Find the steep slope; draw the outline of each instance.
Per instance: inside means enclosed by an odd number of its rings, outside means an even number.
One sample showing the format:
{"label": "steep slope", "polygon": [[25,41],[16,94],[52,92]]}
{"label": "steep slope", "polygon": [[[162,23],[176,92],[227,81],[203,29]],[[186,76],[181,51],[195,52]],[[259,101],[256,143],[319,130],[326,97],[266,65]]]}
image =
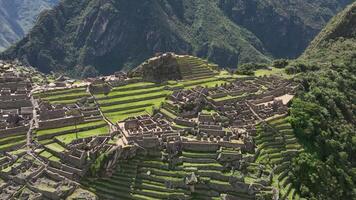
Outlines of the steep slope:
{"label": "steep slope", "polygon": [[235,67],[241,63],[254,62],[268,62],[271,57],[296,56],[305,48],[307,44],[333,14],[351,0],[344,0],[312,1],[301,0],[297,1],[265,0],[261,1],[201,0],[192,1],[186,0],[151,0],[147,1],[99,0],[65,0],[52,11],[44,13],[40,18],[36,26],[27,37],[5,53],[5,58],[20,58],[46,72],[53,71],[62,71],[74,75],[87,75],[99,73],[108,73],[121,69],[134,67],[158,52],[166,52],[170,51],[182,54],[190,54],[205,58],[224,67]]}
{"label": "steep slope", "polygon": [[352,62],[347,65],[352,66],[350,65],[356,66],[356,61],[355,57],[356,51],[356,4],[354,3],[348,7],[342,12],[332,19],[330,22],[312,42],[301,58],[309,61],[326,63],[324,62],[331,62],[336,64],[342,62]]}
{"label": "steep slope", "polygon": [[33,26],[37,17],[42,10],[48,9],[54,6],[59,0],[0,0],[0,51],[4,50],[8,47],[24,37]]}
{"label": "steep slope", "polygon": [[260,39],[267,50],[275,57],[289,57],[294,58],[298,56],[303,52],[310,42],[319,32],[329,20],[332,17],[339,11],[354,0],[315,0],[311,1],[301,0],[251,0],[219,0],[219,5],[224,11],[230,19],[240,26],[244,27],[254,33]]}
{"label": "steep slope", "polygon": [[158,52],[174,51],[172,52],[194,54],[211,59],[224,66],[234,66],[238,63],[251,61],[264,62],[269,60],[261,43],[253,34],[229,21],[217,6],[216,2],[212,0],[206,1],[191,1],[185,0],[181,1],[161,0],[138,1],[88,0],[83,1],[77,0],[72,1],[66,0],[53,10],[43,14],[40,18],[36,26],[27,37],[20,42],[17,46],[8,50],[5,55],[23,58],[33,65],[39,67],[42,71],[59,70],[72,70],[75,65],[92,65],[101,73],[112,72],[127,66],[132,67]]}
{"label": "steep slope", "polygon": [[326,27],[315,39],[303,55],[293,66],[302,73],[297,76],[302,86],[297,99],[293,100],[290,112],[292,125],[299,139],[303,144],[305,152],[294,159],[291,168],[292,183],[301,195],[307,199],[354,199],[356,195],[356,161],[355,157],[356,149],[356,109],[355,105],[356,93],[356,36],[355,32],[356,12],[356,2],[332,19]]}

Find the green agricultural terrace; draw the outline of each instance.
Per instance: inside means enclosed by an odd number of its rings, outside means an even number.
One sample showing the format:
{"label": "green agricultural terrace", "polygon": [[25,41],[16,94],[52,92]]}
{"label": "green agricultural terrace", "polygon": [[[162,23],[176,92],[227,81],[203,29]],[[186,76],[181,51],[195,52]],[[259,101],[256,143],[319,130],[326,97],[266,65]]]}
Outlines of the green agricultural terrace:
{"label": "green agricultural terrace", "polygon": [[[111,122],[115,123],[123,120],[129,117],[136,116],[143,114],[152,114],[153,110],[160,108],[162,104],[166,101],[166,97],[170,95],[175,89],[190,89],[198,86],[207,87],[215,87],[234,80],[238,77],[227,73],[217,71],[217,66],[199,58],[188,56],[179,56],[177,59],[183,79],[184,80],[171,80],[163,83],[141,82],[128,84],[123,86],[114,87],[113,86],[109,94],[99,93],[94,95],[103,113]],[[161,109],[162,113],[166,113],[164,109]]]}
{"label": "green agricultural terrace", "polygon": [[303,148],[299,143],[287,118],[283,117],[284,118],[274,119],[269,121],[265,124],[260,124],[258,127],[258,136],[255,137],[255,142],[259,151],[259,155],[256,161],[258,163],[264,164],[271,167],[277,166],[274,171],[275,175],[273,181],[273,185],[277,187],[280,191],[283,199],[297,200],[301,198],[292,186],[290,180],[288,173],[290,169],[291,161],[297,154],[303,152]]}
{"label": "green agricultural terrace", "polygon": [[86,90],[88,89],[85,87],[81,87],[79,88],[66,89],[54,90],[50,90],[45,92],[37,93],[34,94],[35,98],[40,98],[43,100],[48,101],[52,104],[73,104],[77,102],[80,99],[84,97],[89,97],[90,95]]}
{"label": "green agricultural terrace", "polygon": [[[116,198],[141,200],[146,199],[185,199],[189,197],[193,199],[220,199],[221,188],[226,188],[225,192],[237,198],[242,198],[248,200],[254,198],[247,193],[243,193],[230,189],[229,180],[230,177],[235,177],[239,179],[243,178],[239,172],[223,171],[223,166],[216,161],[219,152],[206,152],[184,151],[179,157],[184,161],[175,165],[161,160],[162,155],[150,156],[137,156],[133,159],[120,163],[120,167],[117,168],[112,177],[107,179],[93,180],[88,179],[81,182],[93,192],[97,193],[101,199],[118,199]],[[204,180],[205,184],[213,185],[218,189],[214,190],[209,190],[204,184],[196,186],[195,192],[191,192],[188,188],[167,188],[168,182],[184,185],[184,178],[188,176],[193,171],[200,179]]]}

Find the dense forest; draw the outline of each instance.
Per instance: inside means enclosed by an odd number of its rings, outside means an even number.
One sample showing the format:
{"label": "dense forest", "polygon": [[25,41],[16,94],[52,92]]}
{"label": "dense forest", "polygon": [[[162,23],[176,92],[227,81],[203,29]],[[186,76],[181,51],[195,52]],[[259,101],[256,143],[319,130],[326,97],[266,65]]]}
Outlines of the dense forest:
{"label": "dense forest", "polygon": [[301,58],[288,66],[286,70],[292,73],[300,73],[296,78],[301,84],[302,88],[297,98],[293,100],[290,111],[290,120],[300,141],[304,145],[305,151],[294,159],[292,167],[292,181],[302,196],[308,199],[355,199],[356,195],[356,131],[355,126],[356,122],[354,117],[356,113],[356,42],[355,26],[356,16],[356,2],[332,20],[313,42]]}

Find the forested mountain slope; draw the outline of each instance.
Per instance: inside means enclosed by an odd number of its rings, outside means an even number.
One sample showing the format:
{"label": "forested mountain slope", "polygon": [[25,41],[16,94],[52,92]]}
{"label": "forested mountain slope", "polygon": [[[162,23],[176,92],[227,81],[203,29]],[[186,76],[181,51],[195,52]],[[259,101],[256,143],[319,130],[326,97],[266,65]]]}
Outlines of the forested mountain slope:
{"label": "forested mountain slope", "polygon": [[32,28],[36,20],[39,13],[45,9],[49,9],[55,5],[59,0],[0,0],[0,51],[4,50],[8,47],[24,37],[27,32]]}
{"label": "forested mountain slope", "polygon": [[53,10],[44,13],[40,18],[36,26],[28,36],[4,54],[5,58],[20,58],[46,72],[53,71],[62,71],[71,74],[83,73],[89,75],[99,73],[109,73],[124,68],[135,67],[143,61],[158,52],[172,51],[180,54],[184,53],[191,54],[206,58],[224,67],[235,67],[239,64],[250,62],[268,62],[272,57],[289,56],[294,57],[303,50],[307,44],[333,14],[352,0],[343,0],[313,1],[294,1],[288,2],[276,0],[270,1],[243,1],[199,0],[195,1],[181,0],[115,1],[111,0],[65,0]]}
{"label": "forested mountain slope", "polygon": [[311,1],[301,0],[265,0],[261,1],[257,0],[219,0],[219,5],[225,12],[230,19],[240,26],[244,27],[254,33],[262,42],[267,50],[275,57],[287,57],[294,58],[298,56],[303,52],[310,42],[333,16],[347,5],[354,1],[352,0],[315,0]]}
{"label": "forested mountain slope", "polygon": [[299,60],[286,69],[291,72],[300,72],[298,77],[303,89],[293,102],[290,111],[292,124],[299,139],[304,145],[305,152],[299,155],[294,161],[291,174],[294,186],[299,189],[300,194],[307,199],[354,199],[356,195],[355,187],[356,183],[356,162],[355,158],[356,148],[356,100],[356,36],[355,32],[356,12],[356,3],[353,3],[330,21],[326,27],[314,40]]}

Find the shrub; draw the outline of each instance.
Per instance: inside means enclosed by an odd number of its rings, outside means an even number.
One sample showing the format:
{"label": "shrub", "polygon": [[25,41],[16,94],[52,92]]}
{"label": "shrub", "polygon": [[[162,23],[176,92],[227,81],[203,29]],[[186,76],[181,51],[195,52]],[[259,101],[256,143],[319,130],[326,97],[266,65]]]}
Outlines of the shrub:
{"label": "shrub", "polygon": [[273,67],[280,68],[284,68],[289,64],[288,60],[284,59],[280,59],[273,61]]}

